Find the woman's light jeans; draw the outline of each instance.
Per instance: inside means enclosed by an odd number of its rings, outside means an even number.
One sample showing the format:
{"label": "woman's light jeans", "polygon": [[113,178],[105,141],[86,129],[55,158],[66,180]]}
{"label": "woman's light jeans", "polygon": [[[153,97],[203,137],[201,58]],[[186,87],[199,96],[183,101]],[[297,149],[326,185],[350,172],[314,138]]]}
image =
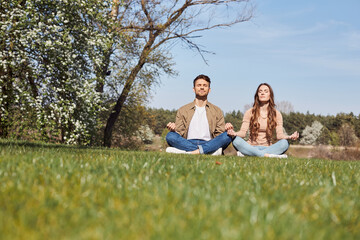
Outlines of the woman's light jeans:
{"label": "woman's light jeans", "polygon": [[273,144],[269,146],[255,146],[251,145],[248,143],[243,139],[239,137],[236,137],[233,141],[233,146],[239,151],[243,154],[249,156],[255,156],[262,157],[266,154],[274,154],[279,155],[285,153],[289,147],[289,143],[286,139],[282,139]]}

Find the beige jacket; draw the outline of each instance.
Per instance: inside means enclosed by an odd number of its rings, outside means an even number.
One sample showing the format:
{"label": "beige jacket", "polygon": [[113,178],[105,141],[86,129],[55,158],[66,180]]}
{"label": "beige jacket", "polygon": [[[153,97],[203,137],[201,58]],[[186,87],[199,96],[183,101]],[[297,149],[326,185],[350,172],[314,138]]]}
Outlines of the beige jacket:
{"label": "beige jacket", "polygon": [[[219,135],[225,131],[225,123],[223,114],[220,108],[208,102],[207,101],[206,108],[206,113],[209,125],[210,134],[212,138],[214,138]],[[181,107],[177,112],[175,124],[177,125],[175,131],[181,135],[182,137],[187,138],[188,131],[190,123],[195,111],[195,101]]]}

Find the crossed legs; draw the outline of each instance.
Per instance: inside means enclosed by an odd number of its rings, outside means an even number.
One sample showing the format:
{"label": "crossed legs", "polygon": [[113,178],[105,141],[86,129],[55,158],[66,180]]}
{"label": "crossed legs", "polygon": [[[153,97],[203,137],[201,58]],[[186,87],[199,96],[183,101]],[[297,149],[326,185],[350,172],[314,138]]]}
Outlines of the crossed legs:
{"label": "crossed legs", "polygon": [[232,140],[230,136],[228,136],[226,132],[223,133],[212,139],[208,141],[196,139],[186,139],[179,135],[178,133],[174,132],[169,132],[166,137],[166,140],[168,144],[172,147],[189,152],[199,150],[200,154],[206,154],[215,152],[217,149],[221,148],[225,148],[230,144]]}
{"label": "crossed legs", "polygon": [[236,137],[233,141],[233,146],[239,151],[243,154],[249,156],[255,156],[262,157],[266,155],[264,154],[273,154],[280,155],[286,152],[289,147],[289,144],[287,140],[283,139],[282,139],[275,143],[269,146],[253,146],[248,143],[243,139],[239,137]]}

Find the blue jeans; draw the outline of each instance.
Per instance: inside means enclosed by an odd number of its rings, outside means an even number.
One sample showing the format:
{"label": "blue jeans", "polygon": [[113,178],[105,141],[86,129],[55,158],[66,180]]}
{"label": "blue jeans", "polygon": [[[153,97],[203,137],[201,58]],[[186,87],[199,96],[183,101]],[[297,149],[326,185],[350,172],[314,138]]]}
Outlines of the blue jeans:
{"label": "blue jeans", "polygon": [[221,148],[225,148],[231,143],[232,139],[229,135],[225,132],[210,140],[209,141],[197,139],[186,139],[179,135],[178,133],[174,132],[169,132],[166,136],[166,140],[169,145],[178,149],[188,151],[193,151],[198,149],[200,150],[200,154],[206,154],[215,152],[217,149]]}
{"label": "blue jeans", "polygon": [[248,143],[243,139],[239,137],[236,137],[233,141],[233,146],[239,151],[243,154],[249,156],[255,156],[262,157],[266,154],[275,154],[279,155],[285,153],[289,147],[289,143],[286,139],[282,139],[275,143],[269,146],[255,146],[251,145]]}

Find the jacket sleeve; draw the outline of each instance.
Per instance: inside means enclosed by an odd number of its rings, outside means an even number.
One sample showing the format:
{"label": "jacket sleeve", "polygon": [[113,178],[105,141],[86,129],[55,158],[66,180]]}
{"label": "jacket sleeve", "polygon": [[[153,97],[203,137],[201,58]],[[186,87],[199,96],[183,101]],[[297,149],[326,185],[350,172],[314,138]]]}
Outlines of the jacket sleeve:
{"label": "jacket sleeve", "polygon": [[218,108],[217,113],[216,120],[216,125],[215,129],[214,134],[215,137],[223,133],[224,131],[225,133],[225,122],[223,114],[220,108],[219,110]]}
{"label": "jacket sleeve", "polygon": [[175,124],[176,126],[175,131],[181,135],[183,137],[185,137],[186,133],[185,118],[185,117],[181,109],[180,109],[177,111]]}

